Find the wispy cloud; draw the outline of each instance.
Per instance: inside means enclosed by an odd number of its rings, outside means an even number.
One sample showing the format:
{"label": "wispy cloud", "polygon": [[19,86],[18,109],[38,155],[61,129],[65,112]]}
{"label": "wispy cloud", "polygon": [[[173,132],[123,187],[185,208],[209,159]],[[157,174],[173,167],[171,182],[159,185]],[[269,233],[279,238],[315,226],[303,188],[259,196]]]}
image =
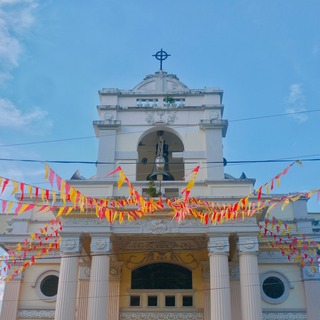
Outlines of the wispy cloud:
{"label": "wispy cloud", "polygon": [[32,0],[0,0],[0,74],[6,73],[13,68],[19,66],[19,59],[23,51],[23,47],[22,42],[25,35],[34,23],[34,12],[37,5],[36,1]]}
{"label": "wispy cloud", "polygon": [[0,128],[8,127],[12,129],[20,129],[18,130],[29,129],[37,121],[44,119],[46,117],[47,113],[38,108],[36,108],[30,112],[25,113],[20,109],[11,101],[7,99],[0,98]]}
{"label": "wispy cloud", "polygon": [[305,97],[303,93],[303,89],[301,84],[299,84],[295,83],[290,86],[289,93],[286,100],[287,100],[287,105],[286,112],[290,114],[291,114],[291,118],[295,120],[299,123],[305,122],[309,119],[306,113],[303,112],[307,111],[305,104],[306,105]]}

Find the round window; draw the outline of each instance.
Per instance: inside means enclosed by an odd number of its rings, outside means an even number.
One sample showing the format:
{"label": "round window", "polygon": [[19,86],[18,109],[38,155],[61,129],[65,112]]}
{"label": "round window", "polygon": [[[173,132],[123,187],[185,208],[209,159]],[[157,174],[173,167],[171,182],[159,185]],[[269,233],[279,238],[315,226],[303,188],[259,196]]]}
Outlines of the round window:
{"label": "round window", "polygon": [[262,286],[263,288],[264,293],[269,297],[273,299],[277,299],[281,297],[284,293],[285,292],[285,288],[284,284],[280,278],[271,276],[265,279]]}
{"label": "round window", "polygon": [[261,293],[263,300],[271,304],[279,304],[283,302],[288,298],[290,291],[290,284],[287,278],[283,275],[279,273],[275,272],[269,272],[262,275],[261,278]]}
{"label": "round window", "polygon": [[43,295],[47,297],[53,297],[57,295],[58,287],[58,283],[59,279],[58,276],[54,275],[48,275],[41,281],[40,285],[40,289]]}

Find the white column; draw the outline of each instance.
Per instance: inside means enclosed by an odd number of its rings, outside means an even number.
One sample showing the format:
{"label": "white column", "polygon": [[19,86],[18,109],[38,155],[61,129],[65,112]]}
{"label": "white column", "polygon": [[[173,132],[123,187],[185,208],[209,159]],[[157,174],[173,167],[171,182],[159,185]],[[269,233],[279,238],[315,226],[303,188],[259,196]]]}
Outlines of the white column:
{"label": "white column", "polygon": [[61,244],[61,261],[59,277],[58,289],[56,305],[55,316],[55,320],[69,320],[76,319],[76,308],[77,292],[78,274],[80,247],[80,241],[79,237],[64,237]]}
{"label": "white column", "polygon": [[258,264],[257,254],[258,252],[258,241],[257,237],[245,237],[239,236],[239,251],[240,273],[241,298],[242,312],[242,319],[247,320],[262,320],[262,308],[261,301],[260,284]]}
{"label": "white column", "polygon": [[2,302],[2,306],[0,318],[2,320],[17,320],[18,305],[20,294],[21,277],[21,273],[14,278],[14,279],[7,282],[5,284],[4,292]]}
{"label": "white column", "polygon": [[91,251],[92,257],[90,278],[89,291],[88,310],[87,319],[94,320],[102,320],[107,319],[109,304],[109,267],[110,259],[109,255],[110,245],[110,240],[109,235],[99,236],[93,236],[91,240]]}
{"label": "white column", "polygon": [[211,320],[231,320],[231,309],[230,292],[229,269],[228,265],[229,245],[228,237],[210,237],[209,242],[209,251],[210,273],[210,280],[211,302]]}

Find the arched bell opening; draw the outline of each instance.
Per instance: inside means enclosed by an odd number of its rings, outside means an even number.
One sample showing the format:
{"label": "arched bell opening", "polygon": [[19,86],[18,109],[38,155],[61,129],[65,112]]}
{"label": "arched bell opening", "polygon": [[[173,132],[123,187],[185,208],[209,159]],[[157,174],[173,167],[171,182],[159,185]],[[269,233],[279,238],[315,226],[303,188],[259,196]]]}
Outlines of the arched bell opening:
{"label": "arched bell opening", "polygon": [[154,180],[172,181],[173,180],[182,180],[184,176],[184,164],[182,154],[184,147],[180,138],[173,132],[167,130],[163,130],[163,128],[156,128],[144,135],[139,142],[137,149],[138,153],[137,176],[137,181]]}

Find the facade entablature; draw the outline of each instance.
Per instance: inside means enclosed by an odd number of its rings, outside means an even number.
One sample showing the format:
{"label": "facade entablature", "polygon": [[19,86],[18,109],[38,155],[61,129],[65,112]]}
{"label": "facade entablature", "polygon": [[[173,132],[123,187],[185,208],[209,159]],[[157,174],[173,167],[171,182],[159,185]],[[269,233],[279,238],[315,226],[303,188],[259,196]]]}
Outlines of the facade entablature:
{"label": "facade entablature", "polygon": [[94,234],[98,234],[102,232],[107,232],[111,234],[128,234],[137,235],[141,234],[152,235],[167,235],[174,234],[178,235],[196,234],[201,235],[205,234],[217,236],[222,235],[230,235],[236,233],[240,235],[259,231],[257,224],[257,220],[261,220],[259,216],[253,216],[244,220],[240,219],[236,220],[230,220],[221,224],[214,225],[201,223],[199,219],[195,218],[186,219],[180,222],[180,223],[172,219],[173,215],[166,217],[161,216],[159,217],[155,214],[129,222],[125,221],[121,223],[116,222],[110,225],[106,220],[101,220],[94,215],[96,214],[89,214],[80,218],[75,215],[63,218],[63,228],[65,234],[79,234],[83,233]]}

